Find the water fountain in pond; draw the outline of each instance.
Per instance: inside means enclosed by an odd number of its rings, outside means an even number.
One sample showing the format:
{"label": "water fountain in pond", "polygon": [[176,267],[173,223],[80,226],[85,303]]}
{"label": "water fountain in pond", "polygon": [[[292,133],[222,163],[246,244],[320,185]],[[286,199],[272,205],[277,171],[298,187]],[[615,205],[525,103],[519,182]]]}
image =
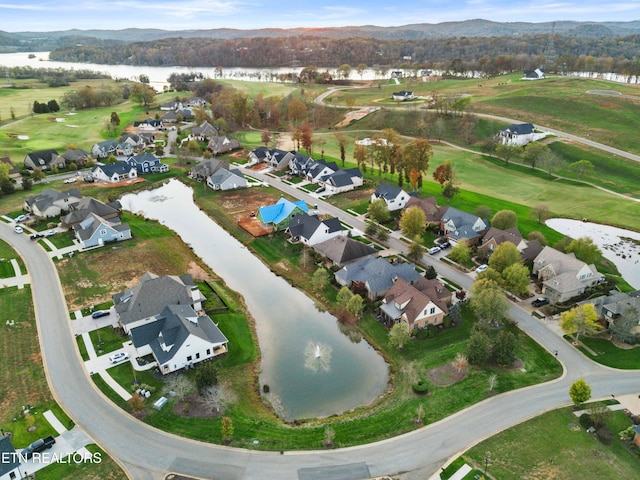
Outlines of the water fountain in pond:
{"label": "water fountain in pond", "polygon": [[330,346],[317,343],[309,342],[305,350],[305,368],[315,372],[322,370],[326,372],[330,371],[330,362],[332,350]]}

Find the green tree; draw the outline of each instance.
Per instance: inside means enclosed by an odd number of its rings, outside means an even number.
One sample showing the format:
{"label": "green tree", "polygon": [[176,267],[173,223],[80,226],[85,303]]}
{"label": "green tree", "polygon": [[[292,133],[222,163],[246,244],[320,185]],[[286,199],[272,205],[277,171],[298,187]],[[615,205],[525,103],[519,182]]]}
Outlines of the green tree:
{"label": "green tree", "polygon": [[461,265],[468,264],[471,260],[471,250],[464,239],[457,242],[448,255],[449,258],[455,262]]}
{"label": "green tree", "polygon": [[580,378],[573,383],[570,387],[569,391],[569,395],[575,406],[579,406],[587,401],[591,398],[591,388],[584,379]]}
{"label": "green tree", "polygon": [[468,362],[473,365],[482,365],[486,363],[490,357],[490,341],[488,336],[484,331],[474,329],[471,334],[467,342],[467,346],[465,352]]}
{"label": "green tree", "polygon": [[438,275],[436,269],[431,265],[427,265],[425,268],[425,272],[424,274],[425,278],[430,279],[436,279]]}
{"label": "green tree", "polygon": [[378,234],[379,230],[378,224],[370,220],[366,222],[365,227],[365,234],[369,236],[374,237]]}
{"label": "green tree", "polygon": [[454,181],[448,181],[445,185],[445,186],[442,192],[443,197],[444,197],[449,201],[456,195],[460,192],[460,189]]}
{"label": "green tree", "polygon": [[516,246],[513,243],[506,241],[497,246],[489,259],[488,265],[502,275],[504,270],[511,265],[521,263],[520,254]]}
{"label": "green tree", "polygon": [[547,241],[546,237],[539,231],[532,231],[527,235],[527,239],[531,241],[532,240],[538,240],[542,246],[546,246],[548,242]]}
{"label": "green tree", "polygon": [[313,289],[316,293],[321,293],[328,284],[329,280],[329,274],[325,268],[319,267],[314,273],[311,280],[311,285]]}
{"label": "green tree", "polygon": [[511,145],[502,143],[498,143],[495,148],[495,152],[497,156],[501,158],[505,161],[508,167],[510,160],[512,160],[515,156],[521,152],[521,147]]}
{"label": "green tree", "polygon": [[420,236],[415,236],[409,246],[407,255],[408,259],[413,262],[417,262],[421,259],[424,254],[426,250],[424,246],[422,245]]}
{"label": "green tree", "polygon": [[496,213],[491,220],[491,226],[502,230],[506,230],[517,226],[517,216],[515,212],[511,210],[501,210]]}
{"label": "green tree", "polygon": [[0,179],[0,189],[2,193],[7,195],[12,194],[15,192],[15,186],[13,182],[10,178],[6,177],[4,177]]}
{"label": "green tree", "polygon": [[334,134],[335,138],[340,150],[340,156],[342,165],[344,168],[346,157],[346,150],[347,140],[346,135],[342,132],[338,132]]}
{"label": "green tree", "polygon": [[388,336],[388,341],[390,346],[399,349],[403,349],[404,345],[408,342],[410,338],[410,334],[406,328],[402,323],[396,323],[390,330]]}
{"label": "green tree", "polygon": [[525,146],[524,151],[524,158],[525,162],[529,164],[534,168],[535,168],[538,162],[545,156],[547,151],[550,150],[548,146],[539,142],[530,142]]}
{"label": "green tree", "polygon": [[31,178],[27,176],[23,176],[22,179],[22,187],[24,191],[30,191],[32,188],[33,183]]}
{"label": "green tree", "polygon": [[234,432],[234,428],[232,419],[227,416],[222,417],[221,430],[222,439],[224,443],[228,443],[232,440]]}
{"label": "green tree", "polygon": [[586,160],[580,160],[576,162],[570,163],[568,167],[569,171],[575,175],[580,179],[586,176],[592,176],[595,172],[595,167],[590,161]]}
{"label": "green tree", "polygon": [[44,179],[46,175],[45,174],[42,169],[37,168],[33,170],[32,175],[31,175],[34,182],[37,183]]}
{"label": "green tree", "polygon": [[364,73],[367,68],[367,65],[363,63],[359,63],[355,68],[358,74],[360,75],[361,79],[362,79]]}
{"label": "green tree", "polygon": [[338,306],[346,310],[347,306],[353,295],[351,291],[347,286],[343,286],[338,292],[336,297],[336,301]]}
{"label": "green tree", "polygon": [[369,218],[373,221],[379,223],[383,223],[387,222],[390,218],[390,212],[384,199],[378,198],[369,204],[367,211]]}
{"label": "green tree", "polygon": [[480,205],[475,209],[474,214],[477,216],[483,219],[488,219],[491,215],[492,211],[491,208],[485,205]]}
{"label": "green tree", "polygon": [[155,90],[151,87],[142,83],[136,83],[133,87],[130,94],[130,99],[133,101],[144,105],[144,107],[148,107],[153,100],[156,94]]}
{"label": "green tree", "polygon": [[118,160],[116,156],[112,154],[107,158],[106,163],[112,164],[117,162]]}
{"label": "green tree", "polygon": [[430,161],[433,156],[433,150],[431,144],[425,139],[415,139],[406,144],[402,150],[400,161],[403,171],[408,173],[413,189],[415,190],[422,187],[422,175],[427,173]]}
{"label": "green tree", "polygon": [[213,363],[208,363],[204,363],[199,365],[199,367],[196,371],[195,380],[195,384],[198,391],[201,394],[208,388],[212,386],[217,385],[218,382],[217,369]]}
{"label": "green tree", "polygon": [[565,250],[568,253],[573,252],[578,259],[588,264],[592,264],[598,261],[602,254],[602,253],[598,246],[594,243],[592,239],[588,237],[582,237],[571,241],[568,245]]}
{"label": "green tree", "polygon": [[509,306],[505,295],[494,281],[488,279],[480,278],[473,283],[471,290],[471,295],[470,304],[474,312],[479,319],[488,322],[501,323],[506,316]]}
{"label": "green tree", "polygon": [[424,211],[419,207],[413,206],[404,210],[400,219],[399,224],[402,234],[408,238],[420,237],[426,231],[426,217]]}
{"label": "green tree", "polygon": [[530,273],[527,267],[519,263],[514,263],[503,270],[502,274],[503,284],[506,289],[511,292],[518,295],[525,295],[528,291],[530,280]]}
{"label": "green tree", "polygon": [[495,363],[501,366],[509,366],[513,364],[516,359],[517,338],[513,333],[503,329],[497,336],[492,347],[492,356]]}
{"label": "green tree", "polygon": [[634,307],[628,307],[618,318],[614,319],[609,328],[609,331],[613,337],[616,340],[633,345],[637,343],[640,335],[640,330],[638,326],[640,323],[640,316],[638,310]]}
{"label": "green tree", "polygon": [[598,332],[602,328],[598,322],[598,315],[593,304],[586,304],[581,306],[577,306],[567,311],[561,313],[561,319],[560,326],[567,335],[574,334],[575,336],[575,340],[578,341],[580,335],[592,335]]}
{"label": "green tree", "polygon": [[344,80],[348,79],[351,73],[352,69],[351,65],[347,64],[341,64],[337,69],[337,73],[339,77],[340,78]]}
{"label": "green tree", "polygon": [[350,299],[347,305],[347,311],[352,315],[358,320],[360,320],[364,311],[365,306],[364,299],[358,294],[354,294]]}
{"label": "green tree", "polygon": [[118,112],[113,111],[110,116],[110,124],[115,128],[117,128],[120,124],[120,119],[117,113]]}
{"label": "green tree", "polygon": [[548,206],[544,204],[539,204],[531,209],[531,215],[540,223],[544,223],[549,217],[550,219],[551,214],[550,210]]}

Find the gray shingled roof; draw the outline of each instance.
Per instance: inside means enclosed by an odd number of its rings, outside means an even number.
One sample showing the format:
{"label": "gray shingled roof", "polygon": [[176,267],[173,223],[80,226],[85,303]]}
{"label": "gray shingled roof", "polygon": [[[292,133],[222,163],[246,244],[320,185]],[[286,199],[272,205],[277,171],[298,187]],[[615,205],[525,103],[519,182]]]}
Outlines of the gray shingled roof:
{"label": "gray shingled roof", "polygon": [[326,257],[336,264],[341,265],[354,261],[363,257],[374,255],[376,251],[374,248],[359,241],[352,239],[345,235],[340,235],[331,238],[314,246],[314,250]]}
{"label": "gray shingled roof", "polygon": [[335,274],[336,278],[341,280],[345,284],[349,286],[355,281],[362,282],[367,284],[370,292],[375,293],[386,291],[393,285],[394,278],[399,277],[410,283],[422,277],[415,269],[415,265],[407,263],[390,264],[385,258],[367,258],[348,265],[344,267]]}
{"label": "gray shingled roof", "polygon": [[193,301],[189,288],[194,285],[190,275],[179,276],[159,276],[148,272],[141,278],[140,283],[132,288],[116,294],[112,296],[116,311],[119,316],[120,323],[124,325],[159,314],[167,305],[175,304],[180,305],[192,305]]}
{"label": "gray shingled roof", "polygon": [[19,467],[20,463],[17,455],[15,455],[16,451],[11,442],[11,437],[2,436],[0,439],[0,458],[2,458],[2,461],[0,461],[0,477],[10,472]]}

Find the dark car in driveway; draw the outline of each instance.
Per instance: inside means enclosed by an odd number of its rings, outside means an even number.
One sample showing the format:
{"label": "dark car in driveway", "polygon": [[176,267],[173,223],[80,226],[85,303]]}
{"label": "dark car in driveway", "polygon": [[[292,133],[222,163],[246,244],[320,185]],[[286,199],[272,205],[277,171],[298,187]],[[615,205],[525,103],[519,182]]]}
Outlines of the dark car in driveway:
{"label": "dark car in driveway", "polygon": [[98,310],[92,313],[92,318],[95,319],[110,315],[110,310]]}
{"label": "dark car in driveway", "polygon": [[544,297],[539,297],[532,301],[532,306],[537,307],[541,307],[549,304],[550,302],[548,298]]}
{"label": "dark car in driveway", "polygon": [[43,238],[45,235],[41,233],[34,233],[36,234],[32,234],[30,237],[31,240],[36,240],[40,238]]}

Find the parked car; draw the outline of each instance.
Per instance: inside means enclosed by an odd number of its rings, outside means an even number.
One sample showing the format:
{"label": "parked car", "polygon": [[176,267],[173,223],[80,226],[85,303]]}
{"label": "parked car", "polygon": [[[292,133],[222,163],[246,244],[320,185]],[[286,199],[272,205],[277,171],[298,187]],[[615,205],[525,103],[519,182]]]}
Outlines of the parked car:
{"label": "parked car", "polygon": [[21,452],[21,456],[27,459],[31,458],[35,452],[36,453],[41,452],[52,447],[56,442],[55,438],[53,436],[49,436],[37,440],[32,443]]}
{"label": "parked car", "polygon": [[433,255],[441,251],[441,248],[437,246],[428,249],[428,253],[431,255]]}
{"label": "parked car", "polygon": [[109,357],[109,361],[113,364],[115,364],[128,359],[129,358],[129,354],[125,352],[119,352],[115,354],[114,354]]}
{"label": "parked car", "polygon": [[31,240],[36,240],[44,237],[44,234],[40,233],[34,233],[36,234],[32,234],[30,237]]}
{"label": "parked car", "polygon": [[84,182],[93,183],[95,179],[94,178],[94,177],[90,175],[87,175],[83,177]]}
{"label": "parked car", "polygon": [[22,222],[28,219],[28,215],[24,214],[22,214],[20,215],[13,220],[17,223],[18,223]]}
{"label": "parked car", "polygon": [[476,268],[476,272],[483,272],[487,270],[488,269],[488,265],[486,264],[482,264]]}
{"label": "parked car", "polygon": [[24,232],[23,227],[19,226],[15,226],[14,229],[15,233],[22,234]]}
{"label": "parked car", "polygon": [[110,310],[98,310],[92,313],[92,318],[96,319],[99,318],[110,315]]}
{"label": "parked car", "polygon": [[77,178],[73,177],[72,177],[64,180],[64,183],[67,184],[75,183],[77,180]]}
{"label": "parked car", "polygon": [[549,304],[550,302],[550,300],[548,298],[544,297],[538,297],[532,301],[532,306],[537,307],[541,307]]}
{"label": "parked car", "polygon": [[439,245],[441,249],[447,249],[451,247],[451,246],[450,242],[446,241],[444,242],[443,242]]}
{"label": "parked car", "polygon": [[52,236],[55,235],[56,231],[53,229],[49,230],[43,235],[46,237]]}

